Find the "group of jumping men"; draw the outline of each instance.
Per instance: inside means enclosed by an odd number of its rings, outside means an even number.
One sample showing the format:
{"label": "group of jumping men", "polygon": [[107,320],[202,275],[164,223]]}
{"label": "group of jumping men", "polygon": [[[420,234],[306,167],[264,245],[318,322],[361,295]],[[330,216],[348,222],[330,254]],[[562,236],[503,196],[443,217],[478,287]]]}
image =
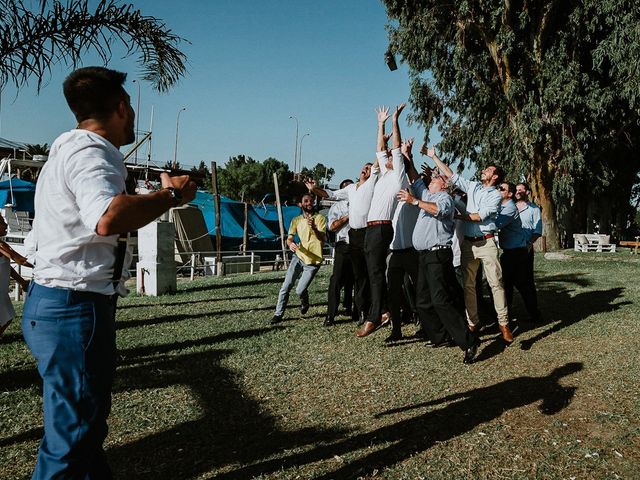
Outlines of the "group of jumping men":
{"label": "group of jumping men", "polygon": [[[489,286],[502,339],[509,345],[513,340],[509,315],[514,287],[519,290],[532,322],[540,321],[533,271],[533,244],[542,233],[540,209],[529,200],[530,191],[526,183],[512,184],[505,181],[501,167],[491,165],[480,171],[480,181],[470,181],[453,172],[437,155],[434,148],[423,147],[422,152],[436,163],[434,168],[423,165],[420,174],[415,166],[412,153],[413,139],[402,141],[399,125],[399,117],[405,106],[404,102],[390,115],[388,107],[377,107],[377,146],[375,163],[364,164],[356,184],[346,179],[336,191],[320,189],[312,179],[304,181],[310,191],[301,198],[302,214],[291,222],[287,244],[294,254],[281,289],[272,323],[282,322],[290,291],[299,277],[296,292],[301,298],[301,314],[309,309],[308,287],[323,261],[322,249],[327,229],[335,234],[334,269],[329,288],[325,326],[334,325],[338,311],[341,288],[344,292],[348,312],[359,324],[358,337],[368,336],[390,320],[392,328],[387,343],[402,339],[401,323],[415,312],[423,333],[432,347],[455,344],[464,351],[463,363],[472,363],[477,353],[480,327],[478,286],[481,279],[480,266]],[[316,196],[335,201],[326,218],[315,212]],[[384,129],[390,117],[393,131],[388,135]],[[355,306],[349,309],[352,287]]]}

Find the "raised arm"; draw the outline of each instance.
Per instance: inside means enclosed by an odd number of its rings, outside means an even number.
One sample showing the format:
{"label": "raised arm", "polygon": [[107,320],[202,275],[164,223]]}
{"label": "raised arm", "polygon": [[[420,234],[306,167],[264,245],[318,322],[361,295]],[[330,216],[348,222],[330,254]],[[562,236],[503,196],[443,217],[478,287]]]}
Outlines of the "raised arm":
{"label": "raised arm", "polygon": [[402,143],[400,148],[403,156],[406,160],[406,172],[408,176],[410,182],[412,183],[420,177],[419,173],[417,171],[413,162],[412,148],[415,140],[411,138]]}
{"label": "raised arm", "polygon": [[402,142],[401,137],[399,126],[399,122],[398,121],[400,114],[406,105],[404,102],[398,106],[393,114],[392,119],[392,127],[393,145],[393,149],[400,148]]}
{"label": "raised arm", "polygon": [[376,151],[381,152],[386,150],[386,140],[388,140],[388,136],[385,141],[385,125],[386,121],[389,117],[389,108],[384,106],[379,106],[376,110],[378,122],[377,147]]}
{"label": "raised arm", "polygon": [[[426,149],[426,155],[434,160],[435,164],[440,171],[445,177],[450,178],[454,175],[454,173],[449,166],[444,163],[437,155],[434,147],[430,147]],[[424,153],[424,145],[422,150]]]}
{"label": "raised arm", "polygon": [[327,198],[329,197],[329,193],[325,190],[319,187],[317,187],[315,180],[314,180],[310,178],[307,178],[303,180],[303,181],[305,185],[311,193],[323,198]]}

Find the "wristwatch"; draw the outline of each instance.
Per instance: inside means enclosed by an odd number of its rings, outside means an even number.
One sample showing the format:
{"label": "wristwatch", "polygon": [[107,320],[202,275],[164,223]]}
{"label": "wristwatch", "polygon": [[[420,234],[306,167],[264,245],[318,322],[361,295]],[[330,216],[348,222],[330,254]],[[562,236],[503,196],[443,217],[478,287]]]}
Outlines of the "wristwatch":
{"label": "wristwatch", "polygon": [[418,199],[414,199],[413,203],[412,201],[411,203],[412,205],[417,206],[419,205],[419,201]]}
{"label": "wristwatch", "polygon": [[181,190],[171,187],[165,187],[165,190],[168,190],[171,194],[172,197],[174,201],[174,207],[175,207],[179,206],[182,202],[183,200],[183,196]]}

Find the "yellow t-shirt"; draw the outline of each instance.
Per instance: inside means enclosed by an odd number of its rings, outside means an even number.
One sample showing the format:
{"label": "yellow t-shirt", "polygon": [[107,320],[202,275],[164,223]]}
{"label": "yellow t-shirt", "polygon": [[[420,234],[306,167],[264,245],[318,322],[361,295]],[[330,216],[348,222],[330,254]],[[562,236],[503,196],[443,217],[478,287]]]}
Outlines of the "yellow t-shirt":
{"label": "yellow t-shirt", "polygon": [[[307,220],[303,215],[292,218],[288,234],[292,236],[297,234],[300,240],[298,244],[298,248],[295,253],[302,262],[309,265],[322,263],[323,259],[322,247],[324,242],[318,238],[315,233],[310,227]],[[320,214],[315,214],[313,217],[315,224],[317,230],[324,233],[326,230],[326,218]]]}

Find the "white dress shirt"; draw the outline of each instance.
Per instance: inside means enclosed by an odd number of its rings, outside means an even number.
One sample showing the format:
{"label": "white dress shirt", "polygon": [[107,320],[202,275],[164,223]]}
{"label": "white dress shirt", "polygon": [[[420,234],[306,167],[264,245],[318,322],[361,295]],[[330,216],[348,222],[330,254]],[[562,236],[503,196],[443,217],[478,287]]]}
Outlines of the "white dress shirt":
{"label": "white dress shirt", "polygon": [[377,152],[377,156],[380,170],[380,176],[375,186],[374,192],[369,211],[367,221],[381,221],[392,220],[398,201],[396,196],[400,189],[408,187],[408,182],[406,178],[404,159],[399,148],[392,149],[392,158],[393,170],[387,170],[386,165],[388,157],[386,152]]}
{"label": "white dress shirt", "polygon": [[351,184],[342,189],[334,191],[327,190],[328,198],[334,200],[348,200],[349,208],[349,224],[350,228],[357,229],[365,228],[367,225],[367,219],[376,183],[378,179],[379,169],[372,167],[370,176],[363,184],[358,187],[357,183]]}
{"label": "white dress shirt", "polygon": [[32,237],[36,249],[35,256],[34,280],[41,285],[110,295],[114,293],[112,280],[118,235],[100,236],[96,233],[97,224],[115,196],[125,192],[125,179],[127,175],[122,153],[103,137],[87,130],[76,129],[62,134],[53,143],[48,160],[42,170],[37,184],[35,196],[35,218],[33,224]]}
{"label": "white dress shirt", "polygon": [[[348,201],[342,200],[333,204],[330,208],[327,217],[327,229],[330,229],[333,222],[349,214],[349,208]],[[348,233],[350,229],[348,221],[335,233],[335,242],[344,242],[349,243]]]}

